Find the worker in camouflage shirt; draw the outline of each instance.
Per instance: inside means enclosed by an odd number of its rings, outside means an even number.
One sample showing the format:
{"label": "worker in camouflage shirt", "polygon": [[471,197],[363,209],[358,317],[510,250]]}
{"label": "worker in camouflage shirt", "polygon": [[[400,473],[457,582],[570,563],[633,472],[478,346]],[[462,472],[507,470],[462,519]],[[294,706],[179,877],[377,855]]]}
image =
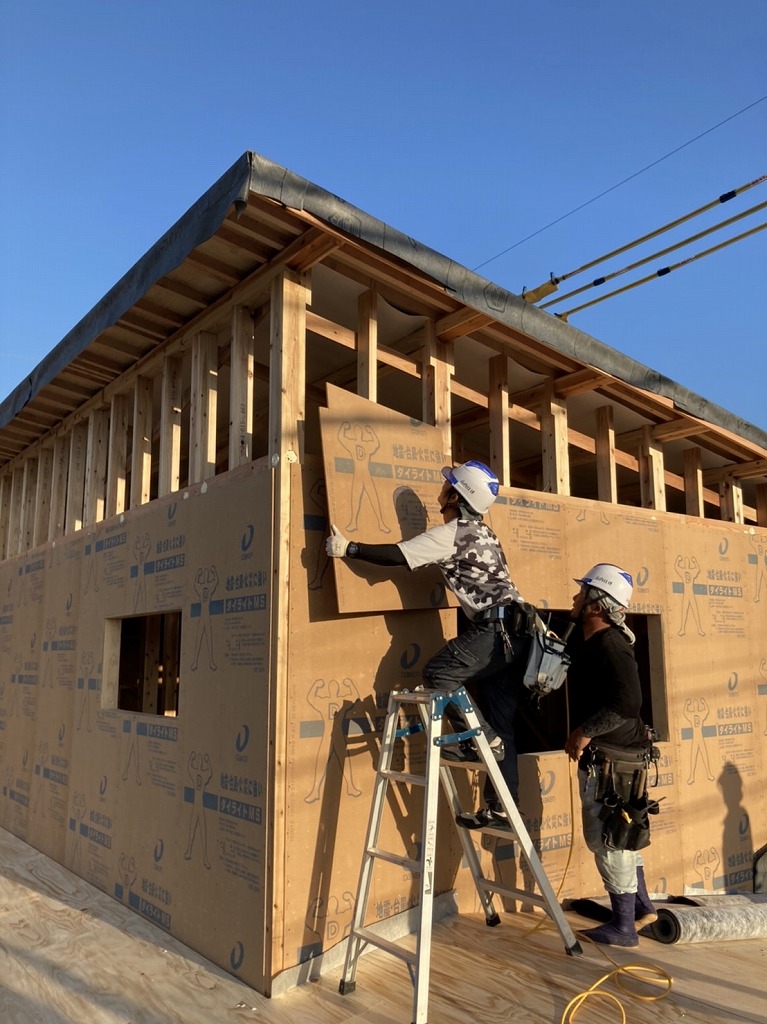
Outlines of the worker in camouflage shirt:
{"label": "worker in camouflage shirt", "polygon": [[[397,544],[365,544],[347,541],[334,525],[326,543],[328,554],[333,557],[354,558],[385,566],[405,565],[411,570],[433,565],[438,567],[469,621],[467,628],[438,651],[424,667],[423,677],[426,687],[453,690],[466,685],[476,703],[483,730],[514,800],[518,797],[517,760],[513,726],[530,638],[516,635],[515,623],[521,598],[511,578],[503,550],[493,530],[481,520],[497,497],[499,482],[494,473],[482,462],[470,461],[455,468],[445,467],[442,471],[444,481],[438,501],[444,523]],[[509,824],[490,782],[486,780],[484,796],[487,808],[459,823],[474,828]],[[478,756],[471,741],[443,752],[445,759],[476,761]]]}

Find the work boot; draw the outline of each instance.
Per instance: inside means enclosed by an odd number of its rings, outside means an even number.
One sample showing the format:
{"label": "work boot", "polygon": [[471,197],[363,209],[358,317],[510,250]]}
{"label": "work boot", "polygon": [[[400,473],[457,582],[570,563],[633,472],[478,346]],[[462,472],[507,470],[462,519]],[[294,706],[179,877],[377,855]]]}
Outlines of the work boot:
{"label": "work boot", "polygon": [[637,866],[637,891],[635,895],[635,906],[634,913],[636,930],[638,931],[642,928],[651,924],[658,920],[658,915],[648,894],[644,874],[644,870],[642,866]]}
{"label": "work boot", "polygon": [[634,919],[634,914],[636,894],[630,893],[614,894],[610,892],[609,896],[612,908],[613,916],[609,922],[594,928],[580,931],[579,934],[595,942],[610,945],[625,947],[635,947],[639,945]]}

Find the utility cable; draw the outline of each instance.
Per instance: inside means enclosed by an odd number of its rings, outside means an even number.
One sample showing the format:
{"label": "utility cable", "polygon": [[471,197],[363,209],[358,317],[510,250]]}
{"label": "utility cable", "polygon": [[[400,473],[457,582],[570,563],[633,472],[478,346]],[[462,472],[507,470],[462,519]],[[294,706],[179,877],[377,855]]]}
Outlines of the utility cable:
{"label": "utility cable", "polygon": [[579,294],[593,287],[598,287],[615,278],[640,267],[651,261],[692,243],[767,207],[767,201],[723,221],[698,233],[609,274],[602,276],[583,286],[558,296],[550,301],[539,306],[540,309],[544,309]]}
{"label": "utility cable", "polygon": [[603,295],[598,298],[571,309],[563,313],[554,314],[565,321],[573,313],[581,311],[614,296],[625,292],[657,278],[665,276],[675,270],[687,265],[767,228],[767,221],[756,227],[738,235],[716,246],[710,248],[670,266],[658,269],[654,274],[649,275],[623,287]]}
{"label": "utility cable", "polygon": [[554,292],[560,283],[647,241],[680,225],[709,210],[730,200],[767,180],[767,173],[742,186],[724,193],[708,203],[652,231],[637,239],[588,262],[565,274],[558,276],[550,275],[550,280],[531,290],[523,290],[522,294],[526,301],[534,303]]}
{"label": "utility cable", "polygon": [[549,228],[566,219],[655,166],[714,131],[728,122],[741,115],[767,99],[765,95],[744,107],[683,144],[612,186],[565,214],[557,218],[546,225],[474,267],[474,271],[478,270],[540,234]]}

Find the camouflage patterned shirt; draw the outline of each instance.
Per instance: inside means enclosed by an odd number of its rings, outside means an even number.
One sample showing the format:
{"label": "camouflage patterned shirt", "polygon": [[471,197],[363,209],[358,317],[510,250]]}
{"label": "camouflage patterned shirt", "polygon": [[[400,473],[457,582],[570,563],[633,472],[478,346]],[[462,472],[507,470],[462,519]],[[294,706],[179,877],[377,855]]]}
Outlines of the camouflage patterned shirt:
{"label": "camouflage patterned shirt", "polygon": [[398,544],[410,570],[434,564],[439,568],[449,589],[454,593],[470,619],[475,620],[479,612],[498,605],[508,605],[522,599],[510,576],[504,552],[498,539],[490,527],[480,521],[457,518],[446,524],[436,526],[413,538]]}

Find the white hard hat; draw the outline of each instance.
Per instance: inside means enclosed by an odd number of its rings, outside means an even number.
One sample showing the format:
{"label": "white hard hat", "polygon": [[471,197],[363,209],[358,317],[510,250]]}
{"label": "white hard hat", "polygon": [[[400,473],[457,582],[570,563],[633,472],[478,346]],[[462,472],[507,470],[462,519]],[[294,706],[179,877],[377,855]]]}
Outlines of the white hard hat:
{"label": "white hard hat", "polygon": [[581,579],[575,579],[575,582],[583,586],[592,587],[601,591],[615,600],[624,608],[628,607],[633,591],[633,580],[631,575],[614,564],[604,563],[595,564]]}
{"label": "white hard hat", "polygon": [[487,511],[496,499],[499,487],[499,480],[489,467],[481,462],[472,460],[453,468],[445,466],[441,471],[443,476],[474,511],[482,515]]}

